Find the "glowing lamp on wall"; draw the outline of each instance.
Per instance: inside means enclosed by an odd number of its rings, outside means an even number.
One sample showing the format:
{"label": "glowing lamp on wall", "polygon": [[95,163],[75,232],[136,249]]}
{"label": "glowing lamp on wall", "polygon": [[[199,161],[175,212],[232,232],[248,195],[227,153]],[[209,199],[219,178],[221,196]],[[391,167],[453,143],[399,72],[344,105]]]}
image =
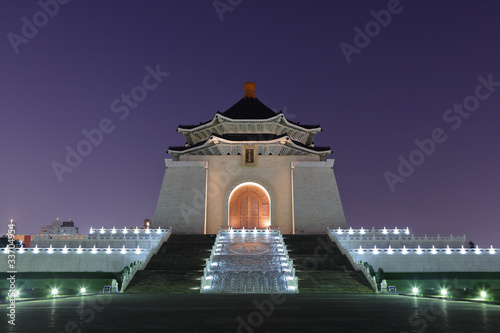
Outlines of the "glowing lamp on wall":
{"label": "glowing lamp on wall", "polygon": [[128,232],[127,228],[125,226],[123,229],[123,234],[127,234]]}
{"label": "glowing lamp on wall", "polygon": [[134,233],[137,234],[139,233],[139,230],[137,226],[136,227],[134,230]]}
{"label": "glowing lamp on wall", "polygon": [[123,246],[120,252],[122,253],[120,254],[126,254],[127,250],[126,252],[126,249],[124,244]]}
{"label": "glowing lamp on wall", "polygon": [[19,249],[19,253],[22,254],[25,250],[24,246],[21,246]]}
{"label": "glowing lamp on wall", "polygon": [[361,227],[360,232],[360,234],[365,234],[366,232],[363,227]]}
{"label": "glowing lamp on wall", "polygon": [[408,251],[405,246],[404,244],[403,246],[402,253],[406,255],[408,252]]}
{"label": "glowing lamp on wall", "polygon": [[105,230],[103,226],[102,227],[100,231],[101,234],[105,233]]}
{"label": "glowing lamp on wall", "polygon": [[433,244],[431,251],[432,254],[436,254],[437,252],[437,250],[436,250],[434,245]]}
{"label": "glowing lamp on wall", "polygon": [[394,232],[394,234],[399,234],[400,231],[399,231],[397,227],[395,227]]}
{"label": "glowing lamp on wall", "polygon": [[83,252],[81,245],[80,244],[78,250],[77,248],[77,253],[80,254]]}
{"label": "glowing lamp on wall", "polygon": [[134,251],[136,254],[140,254],[141,253],[141,249],[140,249],[139,245],[138,245],[136,250]]}
{"label": "glowing lamp on wall", "polygon": [[446,251],[445,249],[446,254],[451,254],[451,250],[448,244],[446,249]]}
{"label": "glowing lamp on wall", "polygon": [[342,229],[339,227],[336,232],[338,233],[336,234],[342,234]]}
{"label": "glowing lamp on wall", "polygon": [[114,234],[117,232],[115,226],[113,226],[111,233]]}
{"label": "glowing lamp on wall", "polygon": [[68,250],[66,245],[65,245],[62,251],[63,255],[64,254],[68,253]]}
{"label": "glowing lamp on wall", "polygon": [[92,254],[96,254],[97,252],[96,246],[95,244],[91,251]]}
{"label": "glowing lamp on wall", "polygon": [[111,254],[112,251],[109,244],[108,247],[106,251],[107,254]]}
{"label": "glowing lamp on wall", "polygon": [[46,251],[50,254],[52,254],[54,251],[52,247],[52,245],[50,245],[48,251]]}
{"label": "glowing lamp on wall", "polygon": [[39,250],[38,245],[36,245],[33,251],[35,254],[39,252]]}
{"label": "glowing lamp on wall", "polygon": [[489,251],[490,254],[495,254],[495,250],[491,244]]}
{"label": "glowing lamp on wall", "polygon": [[417,254],[422,254],[422,250],[419,244],[417,249],[417,251],[416,249]]}
{"label": "glowing lamp on wall", "polygon": [[350,227],[348,232],[349,234],[353,234],[354,232],[352,228],[353,227]]}
{"label": "glowing lamp on wall", "polygon": [[375,244],[373,251],[372,250],[373,254],[377,255],[379,252],[379,251],[376,246]]}
{"label": "glowing lamp on wall", "polygon": [[161,229],[159,226],[156,232],[158,233],[156,234],[159,234],[161,233]]}
{"label": "glowing lamp on wall", "polygon": [[386,228],[387,227],[384,227],[382,232],[383,234],[387,234],[388,232]]}
{"label": "glowing lamp on wall", "polygon": [[389,254],[393,254],[394,250],[392,249],[390,245],[389,246],[387,252]]}
{"label": "glowing lamp on wall", "polygon": [[405,234],[409,235],[410,232],[408,227],[406,227],[405,232]]}
{"label": "glowing lamp on wall", "polygon": [[461,254],[466,254],[466,251],[463,245],[462,244],[460,251]]}
{"label": "glowing lamp on wall", "polygon": [[363,254],[364,252],[364,251],[361,245],[360,246],[358,250],[357,249],[358,253],[359,254]]}
{"label": "glowing lamp on wall", "polygon": [[91,227],[89,233],[92,234],[94,233],[94,231],[93,227]]}
{"label": "glowing lamp on wall", "polygon": [[481,252],[481,251],[478,246],[479,245],[476,245],[475,252],[476,254],[480,254]]}

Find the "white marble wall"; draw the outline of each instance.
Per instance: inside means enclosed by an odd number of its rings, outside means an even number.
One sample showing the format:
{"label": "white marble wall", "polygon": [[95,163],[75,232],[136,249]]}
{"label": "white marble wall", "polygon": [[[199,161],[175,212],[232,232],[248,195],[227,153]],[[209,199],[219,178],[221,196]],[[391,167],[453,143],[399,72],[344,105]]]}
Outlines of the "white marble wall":
{"label": "white marble wall", "polygon": [[295,230],[297,234],[306,233],[324,233],[328,227],[345,227],[346,223],[343,209],[333,169],[334,160],[325,160],[327,161],[293,162],[293,171],[295,218]]}

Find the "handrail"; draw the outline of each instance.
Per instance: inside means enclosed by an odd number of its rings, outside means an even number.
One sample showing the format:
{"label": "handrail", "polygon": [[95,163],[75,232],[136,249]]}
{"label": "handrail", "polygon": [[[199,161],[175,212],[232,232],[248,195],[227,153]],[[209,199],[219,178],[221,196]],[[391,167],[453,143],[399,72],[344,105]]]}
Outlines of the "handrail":
{"label": "handrail", "polygon": [[157,247],[152,248],[149,253],[143,261],[139,265],[135,265],[132,271],[127,275],[123,278],[122,285],[120,290],[120,294],[124,292],[135,275],[139,270],[143,270],[147,265],[151,259],[153,255],[157,254],[162,245],[166,242],[172,233],[171,229],[169,229],[167,233],[164,234],[156,246]]}

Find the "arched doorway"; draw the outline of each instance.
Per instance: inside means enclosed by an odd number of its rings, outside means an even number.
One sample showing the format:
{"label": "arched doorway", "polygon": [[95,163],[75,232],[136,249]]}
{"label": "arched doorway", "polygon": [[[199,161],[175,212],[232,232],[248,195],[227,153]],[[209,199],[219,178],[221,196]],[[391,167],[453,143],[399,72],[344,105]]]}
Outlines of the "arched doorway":
{"label": "arched doorway", "polygon": [[270,199],[266,190],[261,186],[255,183],[243,183],[236,187],[232,192],[229,199],[229,226],[238,229],[244,228],[247,229],[254,229],[252,228],[263,229],[268,227],[271,225],[270,220]]}

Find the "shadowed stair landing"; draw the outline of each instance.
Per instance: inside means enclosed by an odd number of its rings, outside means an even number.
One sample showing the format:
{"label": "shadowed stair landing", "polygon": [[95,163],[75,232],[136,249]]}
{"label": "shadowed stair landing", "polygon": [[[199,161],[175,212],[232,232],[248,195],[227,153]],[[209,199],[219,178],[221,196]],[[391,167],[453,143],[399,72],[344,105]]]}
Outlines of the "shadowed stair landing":
{"label": "shadowed stair landing", "polygon": [[153,256],[144,270],[138,271],[130,283],[125,293],[200,293],[200,280],[203,275],[203,270],[205,263],[205,259],[209,257],[215,240],[215,235],[194,235],[172,234],[168,240],[163,245],[156,255]]}
{"label": "shadowed stair landing", "polygon": [[283,237],[288,249],[290,259],[293,259],[296,271],[296,275],[299,279],[298,286],[300,293],[373,293],[373,289],[362,272],[354,270],[347,258],[342,254],[335,243],[331,241],[325,233],[320,235],[284,235]]}

